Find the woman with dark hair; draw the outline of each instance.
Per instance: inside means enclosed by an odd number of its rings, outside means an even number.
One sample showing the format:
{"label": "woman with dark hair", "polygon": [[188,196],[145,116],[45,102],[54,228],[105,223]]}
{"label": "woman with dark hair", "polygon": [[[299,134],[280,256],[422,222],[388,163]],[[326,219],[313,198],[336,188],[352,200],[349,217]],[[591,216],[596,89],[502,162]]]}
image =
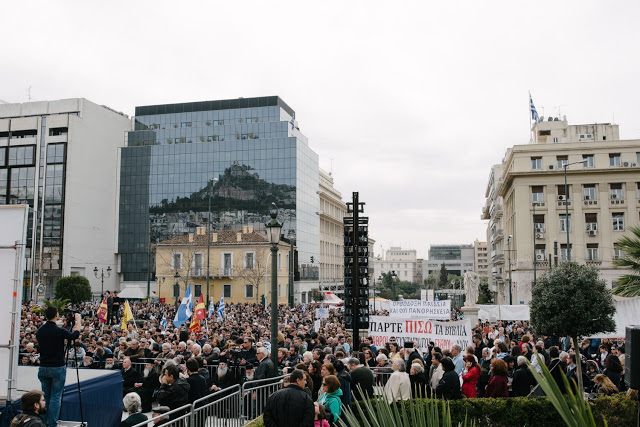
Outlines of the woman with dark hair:
{"label": "woman with dark hair", "polygon": [[375,367],[376,363],[376,357],[370,349],[366,349],[364,352],[365,356],[365,366],[367,366],[371,368]]}
{"label": "woman with dark hair", "polygon": [[465,364],[465,368],[462,374],[463,383],[461,389],[462,393],[468,398],[473,398],[477,397],[477,392],[476,387],[480,373],[480,365],[476,361],[474,355],[467,355],[464,359]]}
{"label": "woman with dark hair", "polygon": [[340,417],[342,402],[341,400],[342,392],[340,388],[340,383],[338,379],[335,375],[329,375],[324,377],[322,383],[322,388],[323,392],[318,399],[318,403],[322,404],[327,408],[328,408],[333,415],[335,422]]}
{"label": "woman with dark hair", "polygon": [[455,371],[455,366],[452,360],[448,358],[442,358],[440,362],[444,371],[444,373],[435,391],[437,397],[449,400],[461,399],[462,395],[460,389],[460,385],[459,378]]}
{"label": "woman with dark hair", "polygon": [[309,374],[313,382],[312,395],[313,400],[315,401],[317,400],[319,391],[321,387],[322,379],[320,372],[321,372],[322,364],[316,360],[309,365]]}
{"label": "woman with dark hair", "polygon": [[491,363],[491,368],[492,376],[486,388],[485,397],[489,398],[494,397],[508,397],[509,395],[507,380],[508,365],[503,359],[494,359]]}
{"label": "woman with dark hair", "polygon": [[623,371],[622,366],[618,357],[610,353],[605,360],[603,374],[606,375],[619,390]]}

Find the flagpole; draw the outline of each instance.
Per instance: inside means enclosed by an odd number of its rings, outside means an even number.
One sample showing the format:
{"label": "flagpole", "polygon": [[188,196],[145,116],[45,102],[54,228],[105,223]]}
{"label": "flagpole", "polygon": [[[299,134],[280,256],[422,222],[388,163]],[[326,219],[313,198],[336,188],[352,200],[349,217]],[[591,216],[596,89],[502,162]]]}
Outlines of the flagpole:
{"label": "flagpole", "polygon": [[530,131],[530,139],[531,143],[533,143],[533,139],[532,120],[532,113],[531,109],[532,99],[530,91],[529,92],[529,113]]}

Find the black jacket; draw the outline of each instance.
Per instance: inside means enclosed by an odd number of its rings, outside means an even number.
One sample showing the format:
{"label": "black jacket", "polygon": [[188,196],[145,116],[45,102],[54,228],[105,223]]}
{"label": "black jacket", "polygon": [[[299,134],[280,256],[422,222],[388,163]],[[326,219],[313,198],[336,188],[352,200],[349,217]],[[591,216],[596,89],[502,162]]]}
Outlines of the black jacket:
{"label": "black jacket", "polygon": [[26,412],[16,416],[11,422],[11,427],[45,427],[45,423],[43,421],[41,417],[33,412]]}
{"label": "black jacket", "polygon": [[151,370],[146,378],[143,377],[142,382],[142,387],[148,390],[155,391],[160,386],[159,377],[158,373],[153,370]]}
{"label": "black jacket", "polygon": [[66,329],[58,327],[55,322],[48,321],[38,329],[36,333],[36,337],[38,341],[40,350],[40,366],[45,367],[58,367],[65,366],[65,344],[64,340],[76,340],[80,335],[79,331],[70,332]]}
{"label": "black jacket", "polygon": [[337,376],[340,383],[340,387],[343,393],[340,397],[343,404],[347,406],[351,404],[352,399],[351,388],[351,377],[349,373],[345,367],[341,372],[337,373],[336,377]]}
{"label": "black jacket", "polygon": [[[179,378],[172,385],[163,384],[158,391],[157,398],[158,403],[162,406],[167,406],[172,410],[188,404],[189,402],[189,395],[190,385],[185,379]],[[172,415],[171,419],[174,419],[182,415],[179,412]]]}
{"label": "black jacket", "polygon": [[313,427],[315,411],[314,404],[310,396],[305,391],[295,384],[291,384],[285,388],[278,391],[269,397],[264,408],[263,419],[265,427]]}
{"label": "black jacket", "polygon": [[219,377],[216,372],[213,377],[212,385],[215,385],[221,389],[225,389],[238,383],[238,382],[232,370],[229,369],[223,377]]}
{"label": "black jacket", "polygon": [[487,347],[486,346],[484,343],[484,342],[481,341],[479,345],[475,348],[474,353],[474,354],[479,362],[480,361],[482,360],[482,350]]}
{"label": "black jacket", "polygon": [[122,375],[123,379],[123,389],[125,395],[130,388],[134,387],[134,384],[142,382],[142,375],[137,370],[132,367],[130,367],[127,371],[121,370]]}
{"label": "black jacket", "polygon": [[460,382],[459,378],[455,371],[451,370],[444,373],[444,374],[438,385],[435,390],[437,397],[442,398],[448,400],[460,399],[462,398]]}
{"label": "black jacket", "polygon": [[256,348],[252,346],[250,350],[243,349],[241,352],[241,356],[239,356],[247,362],[247,363],[256,364],[258,363],[257,356]]}
{"label": "black jacket", "polygon": [[188,394],[189,403],[192,403],[206,395],[208,391],[206,381],[204,377],[198,373],[190,375],[187,379],[190,388]]}
{"label": "black jacket", "polygon": [[559,388],[562,393],[566,395],[566,390],[563,378],[566,374],[566,364],[562,362],[558,359],[553,359],[550,363],[548,367],[551,374]]}
{"label": "black jacket", "polygon": [[531,390],[531,386],[535,385],[536,383],[535,379],[529,369],[527,365],[522,365],[517,367],[513,376],[511,397],[524,397],[528,396]]}
{"label": "black jacket", "polygon": [[270,358],[266,357],[259,362],[258,366],[255,371],[255,378],[256,380],[276,377],[276,370]]}
{"label": "black jacket", "polygon": [[477,397],[480,398],[484,397],[485,388],[488,384],[490,379],[490,375],[491,359],[487,360],[479,359],[479,362],[481,366],[480,376],[479,376],[476,388],[477,390]]}
{"label": "black jacket", "polygon": [[407,366],[411,366],[414,360],[418,359],[424,363],[424,361],[420,355],[420,354],[415,348],[414,351],[409,354],[407,362],[406,361]]}
{"label": "black jacket", "polygon": [[[373,372],[368,368],[363,366],[355,369],[350,372],[351,378],[351,390],[354,394],[355,400],[362,400],[362,394],[364,394],[365,398],[369,399],[374,397],[374,388],[373,390],[374,379]],[[363,390],[361,395],[358,385]],[[323,379],[319,378],[318,381],[321,383]],[[314,379],[314,388],[316,388],[315,381]]]}
{"label": "black jacket", "polygon": [[416,398],[426,398],[427,386],[428,381],[426,376],[424,372],[422,372],[416,375],[409,375],[410,380],[411,384],[411,397],[415,399]]}

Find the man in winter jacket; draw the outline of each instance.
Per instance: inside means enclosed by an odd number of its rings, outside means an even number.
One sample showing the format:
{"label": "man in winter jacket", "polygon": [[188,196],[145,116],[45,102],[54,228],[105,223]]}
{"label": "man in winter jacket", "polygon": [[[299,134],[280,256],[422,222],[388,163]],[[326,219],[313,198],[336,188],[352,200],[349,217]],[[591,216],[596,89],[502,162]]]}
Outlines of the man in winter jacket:
{"label": "man in winter jacket", "polygon": [[304,390],[306,386],[306,378],[302,370],[296,369],[289,375],[290,385],[280,390],[273,394],[268,398],[264,409],[263,418],[265,427],[290,427],[294,426],[307,427],[313,427],[315,411],[313,400]]}
{"label": "man in winter jacket", "polygon": [[[157,395],[157,400],[160,405],[169,407],[172,410],[185,405],[189,403],[189,394],[190,386],[185,379],[180,378],[179,372],[177,366],[169,366],[163,370],[163,374],[160,380],[161,386]],[[180,411],[172,414],[170,419],[174,419],[183,415],[185,411]]]}
{"label": "man in winter jacket", "polygon": [[11,422],[11,427],[45,427],[45,424],[39,414],[44,412],[46,405],[44,395],[41,391],[35,390],[25,393],[21,398],[21,408],[23,412],[22,414],[16,416]]}

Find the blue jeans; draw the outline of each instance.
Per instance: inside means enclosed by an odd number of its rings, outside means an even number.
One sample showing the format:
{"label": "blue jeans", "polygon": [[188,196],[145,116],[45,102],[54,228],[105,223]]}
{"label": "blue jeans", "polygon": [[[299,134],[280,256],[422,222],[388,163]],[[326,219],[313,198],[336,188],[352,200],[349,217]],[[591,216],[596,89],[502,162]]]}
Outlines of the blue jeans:
{"label": "blue jeans", "polygon": [[40,380],[46,404],[47,411],[46,420],[48,427],[57,427],[61,405],[61,400],[66,378],[66,369],[65,365],[60,367],[39,367],[38,378]]}

